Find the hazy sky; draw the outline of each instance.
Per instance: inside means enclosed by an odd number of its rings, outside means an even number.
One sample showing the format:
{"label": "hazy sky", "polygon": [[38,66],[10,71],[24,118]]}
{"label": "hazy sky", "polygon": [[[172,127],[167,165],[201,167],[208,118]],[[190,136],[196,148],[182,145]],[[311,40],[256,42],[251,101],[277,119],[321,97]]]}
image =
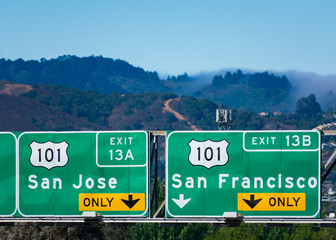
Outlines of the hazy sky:
{"label": "hazy sky", "polygon": [[312,72],[324,75],[336,74],[336,0],[330,0],[133,0],[0,0],[0,58],[15,60],[21,57],[25,60],[45,58],[56,58],[61,55],[89,56],[93,55],[125,60],[133,65],[149,70],[154,70],[162,74],[179,74],[185,72],[191,74],[203,71],[213,71],[225,68],[239,68],[260,71],[273,70],[277,71],[294,70]]}

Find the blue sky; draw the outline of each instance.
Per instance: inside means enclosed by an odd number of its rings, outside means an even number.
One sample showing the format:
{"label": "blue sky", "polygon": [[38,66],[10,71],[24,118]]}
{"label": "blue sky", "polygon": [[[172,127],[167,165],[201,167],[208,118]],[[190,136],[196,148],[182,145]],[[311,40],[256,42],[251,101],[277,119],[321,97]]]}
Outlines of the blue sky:
{"label": "blue sky", "polygon": [[197,73],[203,71],[215,71],[228,68],[238,68],[259,71],[273,70],[278,71],[294,70],[327,75],[336,74],[336,1],[332,0],[204,0],[118,0],[0,0],[0,58],[16,60],[21,57],[25,60],[45,58],[50,59],[66,54],[80,56],[100,55],[116,59],[122,59],[136,66],[163,74]]}

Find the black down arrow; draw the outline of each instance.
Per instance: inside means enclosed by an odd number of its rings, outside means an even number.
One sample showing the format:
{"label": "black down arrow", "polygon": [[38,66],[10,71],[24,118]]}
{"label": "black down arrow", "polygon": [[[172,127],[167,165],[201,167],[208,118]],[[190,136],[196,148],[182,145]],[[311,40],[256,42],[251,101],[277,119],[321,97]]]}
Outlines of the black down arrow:
{"label": "black down arrow", "polygon": [[250,195],[250,200],[244,199],[243,200],[247,205],[251,207],[252,210],[262,199],[259,199],[255,200],[255,195],[253,194]]}
{"label": "black down arrow", "polygon": [[128,200],[122,199],[121,199],[130,209],[141,199],[137,199],[133,200],[133,195],[128,195]]}

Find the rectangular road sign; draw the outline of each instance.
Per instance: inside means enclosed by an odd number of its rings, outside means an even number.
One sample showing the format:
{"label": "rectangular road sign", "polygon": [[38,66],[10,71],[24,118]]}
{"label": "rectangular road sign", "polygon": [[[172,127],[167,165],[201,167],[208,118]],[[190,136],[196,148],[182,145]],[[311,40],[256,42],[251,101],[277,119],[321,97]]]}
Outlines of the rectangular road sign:
{"label": "rectangular road sign", "polygon": [[13,133],[7,132],[0,132],[0,167],[1,171],[0,178],[0,217],[6,217],[13,216],[16,210],[16,150],[16,137]]}
{"label": "rectangular road sign", "polygon": [[24,132],[18,137],[19,159],[19,184],[18,190],[19,202],[18,211],[23,216],[62,216],[66,217],[81,216],[83,211],[98,211],[104,216],[111,217],[115,216],[140,217],[148,217],[148,191],[149,187],[148,170],[148,131],[110,131],[100,132]]}
{"label": "rectangular road sign", "polygon": [[166,211],[168,217],[222,217],[225,212],[237,212],[246,217],[260,217],[293,218],[297,217],[318,218],[320,214],[320,146],[321,137],[319,131],[195,131],[176,132],[167,133],[166,148]]}

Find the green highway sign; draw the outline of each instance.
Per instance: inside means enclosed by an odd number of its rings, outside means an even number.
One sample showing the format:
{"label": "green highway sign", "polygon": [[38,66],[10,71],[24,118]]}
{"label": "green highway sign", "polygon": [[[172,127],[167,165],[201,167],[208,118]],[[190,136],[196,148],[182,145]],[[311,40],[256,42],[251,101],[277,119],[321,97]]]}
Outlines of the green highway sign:
{"label": "green highway sign", "polygon": [[81,216],[84,211],[96,211],[107,217],[119,216],[136,217],[148,217],[149,178],[148,149],[148,131],[98,131],[96,132],[24,132],[18,138],[18,177],[18,211],[24,217],[57,216],[71,217],[76,216]]}
{"label": "green highway sign", "polygon": [[13,216],[16,211],[16,139],[15,135],[9,132],[0,132],[0,167],[1,171],[0,178],[0,217],[6,217]]}
{"label": "green highway sign", "polygon": [[226,212],[237,212],[246,217],[305,218],[320,218],[320,146],[321,137],[319,131],[176,131],[167,134],[166,147],[166,212],[168,217],[223,217]]}

